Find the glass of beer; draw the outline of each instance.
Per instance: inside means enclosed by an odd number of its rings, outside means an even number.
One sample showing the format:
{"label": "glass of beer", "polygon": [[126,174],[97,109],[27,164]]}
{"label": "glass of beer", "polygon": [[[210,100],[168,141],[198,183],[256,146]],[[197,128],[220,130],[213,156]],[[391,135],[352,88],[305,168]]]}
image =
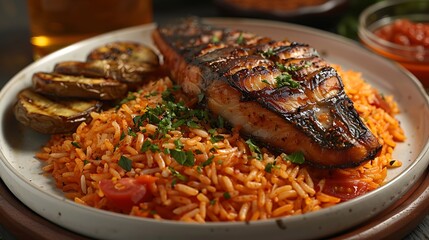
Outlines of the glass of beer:
{"label": "glass of beer", "polygon": [[70,44],[99,34],[118,29],[152,22],[153,17],[152,8],[152,0],[27,0],[29,14],[31,34],[31,43],[33,47],[34,59],[38,59],[50,53]]}

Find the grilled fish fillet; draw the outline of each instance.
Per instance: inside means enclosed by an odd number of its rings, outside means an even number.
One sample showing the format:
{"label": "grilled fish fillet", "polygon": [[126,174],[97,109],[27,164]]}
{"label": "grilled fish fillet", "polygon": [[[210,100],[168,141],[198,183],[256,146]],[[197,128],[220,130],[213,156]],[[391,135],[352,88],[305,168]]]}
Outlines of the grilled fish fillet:
{"label": "grilled fish fillet", "polygon": [[180,84],[185,92],[190,95],[205,94],[209,111],[223,117],[234,126],[240,126],[243,134],[252,138],[278,152],[290,153],[300,151],[304,154],[307,163],[324,168],[357,166],[364,161],[374,158],[379,151],[381,146],[376,138],[362,122],[351,101],[344,92],[342,81],[336,70],[320,57],[315,49],[306,44],[286,41],[275,41],[269,38],[238,30],[223,29],[201,23],[200,19],[188,18],[177,24],[159,26],[153,33],[153,39],[163,56],[165,68],[169,69],[173,80]]}

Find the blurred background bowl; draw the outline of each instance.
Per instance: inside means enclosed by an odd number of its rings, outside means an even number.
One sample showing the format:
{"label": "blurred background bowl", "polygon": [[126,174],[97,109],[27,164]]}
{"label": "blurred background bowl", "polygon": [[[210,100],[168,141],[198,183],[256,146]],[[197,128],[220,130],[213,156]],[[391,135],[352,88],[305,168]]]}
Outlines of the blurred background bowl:
{"label": "blurred background bowl", "polygon": [[288,22],[301,24],[326,29],[331,28],[346,11],[348,6],[349,0],[273,0],[269,1],[253,0],[214,0],[214,3],[217,7],[221,15],[231,17],[258,18],[268,19]]}
{"label": "blurred background bowl", "polygon": [[[368,7],[361,13],[359,18],[358,35],[361,42],[368,48],[381,55],[397,62],[414,74],[423,84],[425,88],[429,88],[429,0],[387,0],[375,4]],[[382,35],[386,36],[390,34],[390,38],[380,37]]]}

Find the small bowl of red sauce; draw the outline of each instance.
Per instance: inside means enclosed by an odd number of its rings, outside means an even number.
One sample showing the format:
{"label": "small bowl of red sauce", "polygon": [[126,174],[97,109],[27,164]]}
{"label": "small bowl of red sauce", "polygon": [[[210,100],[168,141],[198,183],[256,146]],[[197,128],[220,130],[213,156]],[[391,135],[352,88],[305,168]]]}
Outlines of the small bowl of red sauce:
{"label": "small bowl of red sauce", "polygon": [[387,0],[371,5],[362,12],[359,19],[359,23],[358,34],[361,41],[366,47],[379,54],[395,61],[402,65],[417,77],[421,81],[425,88],[429,88],[429,0]]}

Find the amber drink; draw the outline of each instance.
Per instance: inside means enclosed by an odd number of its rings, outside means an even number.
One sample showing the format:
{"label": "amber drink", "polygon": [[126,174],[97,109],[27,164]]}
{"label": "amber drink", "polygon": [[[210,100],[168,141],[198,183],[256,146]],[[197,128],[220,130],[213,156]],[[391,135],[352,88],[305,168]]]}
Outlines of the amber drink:
{"label": "amber drink", "polygon": [[152,22],[152,0],[27,0],[30,20],[31,32],[31,43],[33,46],[34,58],[37,59],[54,51],[73,43],[99,34],[118,29]]}

